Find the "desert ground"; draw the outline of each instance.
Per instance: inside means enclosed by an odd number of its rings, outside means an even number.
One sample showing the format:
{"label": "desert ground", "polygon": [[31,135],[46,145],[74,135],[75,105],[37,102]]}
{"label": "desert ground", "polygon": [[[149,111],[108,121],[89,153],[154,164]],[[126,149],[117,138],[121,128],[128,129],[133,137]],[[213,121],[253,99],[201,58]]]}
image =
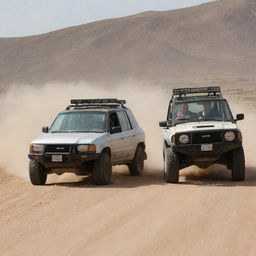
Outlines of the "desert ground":
{"label": "desert ground", "polygon": [[[22,160],[11,160],[19,151],[10,156],[4,155],[9,162],[9,169],[0,169],[0,255],[208,255],[256,255],[255,235],[256,221],[255,215],[256,207],[255,197],[256,193],[256,161],[254,160],[255,144],[252,140],[254,127],[253,112],[254,108],[253,91],[237,89],[232,93],[228,91],[228,97],[233,104],[233,112],[245,111],[247,119],[241,122],[241,126],[244,136],[244,145],[246,153],[246,180],[242,182],[230,182],[230,171],[220,166],[215,166],[207,170],[201,170],[195,167],[191,167],[181,171],[180,184],[168,184],[164,182],[162,172],[161,145],[161,128],[150,128],[147,121],[134,103],[130,102],[147,133],[149,157],[143,177],[129,177],[127,167],[114,167],[112,184],[107,186],[94,186],[90,177],[79,177],[68,173],[62,176],[50,175],[46,186],[32,186],[24,175],[27,170],[27,163],[26,154],[22,155]],[[161,114],[156,113],[153,119],[155,124]],[[37,122],[32,128],[38,133],[38,126]],[[153,139],[152,132],[158,133],[157,138]],[[27,151],[26,145],[19,141],[20,145]],[[18,120],[16,126],[21,126],[22,119]],[[10,138],[15,135],[5,134]],[[30,125],[28,116],[26,120]]]}
{"label": "desert ground", "polygon": [[0,189],[1,193],[0,216],[1,233],[0,238],[0,255],[255,255],[256,248],[255,241],[256,237],[255,233],[256,221],[255,217],[256,205],[254,198],[256,194],[256,167],[247,167],[247,177],[245,182],[235,183],[230,181],[228,173],[216,166],[213,171],[198,173],[193,170],[187,170],[182,175],[180,184],[168,184],[163,181],[161,169],[146,169],[143,177],[129,177],[126,169],[115,168],[112,185],[101,187],[93,186],[90,178],[79,178],[69,175],[58,177],[52,176],[45,186],[35,187],[19,178],[9,176],[1,173]]}

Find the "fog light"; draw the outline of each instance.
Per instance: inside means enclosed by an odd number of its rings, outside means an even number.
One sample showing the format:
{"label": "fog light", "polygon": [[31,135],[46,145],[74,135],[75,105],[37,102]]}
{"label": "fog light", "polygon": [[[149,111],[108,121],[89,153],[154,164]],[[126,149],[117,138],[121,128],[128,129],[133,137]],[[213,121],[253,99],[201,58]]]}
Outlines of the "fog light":
{"label": "fog light", "polygon": [[36,160],[40,159],[40,156],[35,155],[30,157],[33,159]]}

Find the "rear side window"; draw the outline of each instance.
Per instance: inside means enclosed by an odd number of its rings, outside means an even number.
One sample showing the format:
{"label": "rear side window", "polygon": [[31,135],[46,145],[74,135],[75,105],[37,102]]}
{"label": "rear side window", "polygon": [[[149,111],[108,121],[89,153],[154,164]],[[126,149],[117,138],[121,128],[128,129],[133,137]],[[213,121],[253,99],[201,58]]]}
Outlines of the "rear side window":
{"label": "rear side window", "polygon": [[122,130],[123,131],[130,130],[131,128],[131,126],[127,116],[125,112],[126,111],[118,111],[117,114]]}
{"label": "rear side window", "polygon": [[131,128],[134,129],[136,128],[139,127],[139,125],[132,112],[130,112],[132,111],[128,109],[125,111],[128,117],[129,122],[130,120]]}

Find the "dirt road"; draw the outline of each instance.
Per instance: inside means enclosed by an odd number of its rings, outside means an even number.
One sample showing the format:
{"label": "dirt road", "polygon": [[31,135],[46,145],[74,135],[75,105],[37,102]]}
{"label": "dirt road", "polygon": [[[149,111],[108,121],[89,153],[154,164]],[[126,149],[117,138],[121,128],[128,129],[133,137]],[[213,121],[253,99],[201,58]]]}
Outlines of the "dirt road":
{"label": "dirt road", "polygon": [[148,255],[255,255],[256,251],[256,199],[256,169],[247,167],[247,178],[245,182],[239,183],[229,182],[229,172],[217,168],[205,174],[189,170],[182,172],[181,184],[174,185],[163,183],[161,170],[146,170],[143,177],[129,177],[125,168],[115,168],[112,185],[101,187],[93,186],[90,178],[84,178],[68,175],[59,177],[51,175],[46,186],[40,186],[36,187],[18,178],[6,175],[1,171],[0,182],[0,255]]}

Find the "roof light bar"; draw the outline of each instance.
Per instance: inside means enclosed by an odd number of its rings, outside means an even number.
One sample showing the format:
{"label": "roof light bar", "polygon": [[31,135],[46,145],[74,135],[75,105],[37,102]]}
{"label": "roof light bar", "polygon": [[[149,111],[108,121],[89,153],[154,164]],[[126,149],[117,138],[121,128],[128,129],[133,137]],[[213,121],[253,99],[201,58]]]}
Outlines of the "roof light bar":
{"label": "roof light bar", "polygon": [[191,94],[198,93],[220,93],[221,91],[220,87],[218,86],[214,87],[206,87],[190,88],[183,88],[173,89],[173,95]]}
{"label": "roof light bar", "polygon": [[126,104],[126,101],[124,100],[119,100],[115,98],[105,98],[101,99],[73,99],[71,100],[71,104],[79,105],[80,104],[98,104],[96,105],[105,104],[122,104],[120,105]]}

